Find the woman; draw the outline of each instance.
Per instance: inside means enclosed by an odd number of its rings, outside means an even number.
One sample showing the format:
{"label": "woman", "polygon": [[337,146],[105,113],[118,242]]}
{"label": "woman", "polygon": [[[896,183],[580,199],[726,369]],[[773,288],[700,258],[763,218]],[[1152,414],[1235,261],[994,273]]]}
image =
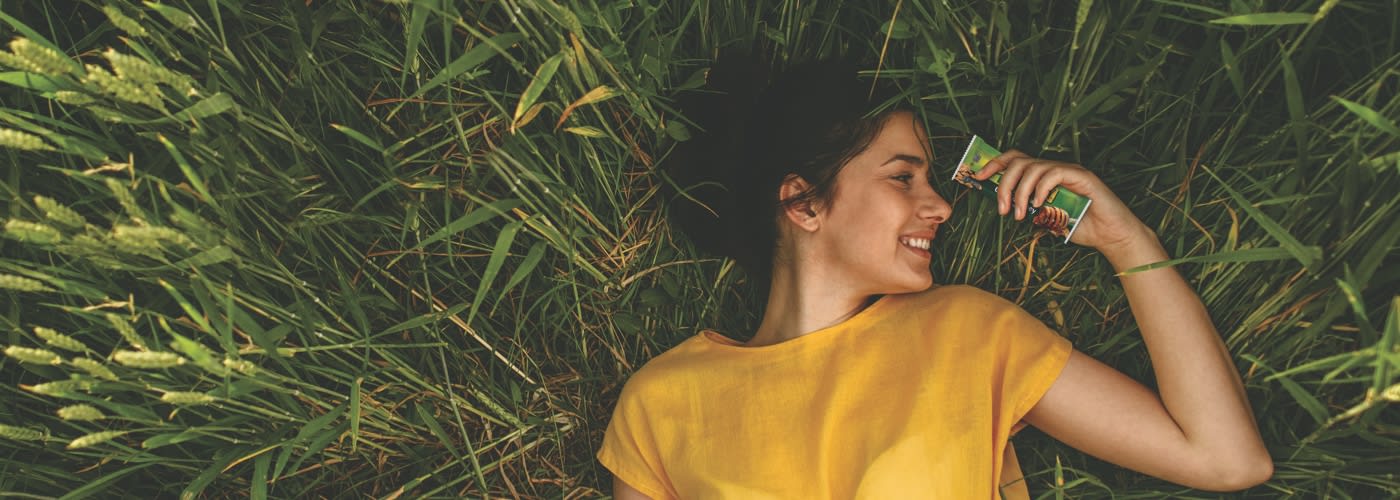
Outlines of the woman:
{"label": "woman", "polygon": [[[745,344],[706,329],[645,364],[625,385],[597,458],[613,473],[617,498],[976,498],[1029,496],[1008,438],[1027,424],[1091,455],[1162,479],[1209,491],[1237,490],[1261,483],[1272,475],[1272,461],[1260,439],[1240,377],[1198,297],[1171,267],[1122,276],[1122,283],[1152,359],[1161,395],[1080,352],[1022,309],[992,294],[967,286],[931,286],[929,242],[952,214],[951,206],[933,190],[927,137],[909,110],[870,111],[891,93],[858,80],[853,65],[834,63],[801,64],[780,75],[763,94],[744,93],[746,82],[764,81],[760,64],[730,66],[722,60],[706,81],[717,93],[698,94],[685,108],[709,133],[686,143],[671,162],[680,186],[694,186],[674,210],[677,223],[704,250],[735,258],[769,291],[761,324]],[[1001,155],[975,176],[981,180],[1001,171],[998,212],[1021,220],[1058,185],[1094,200],[1070,241],[1099,250],[1118,271],[1169,259],[1156,237],[1095,175],[1077,165],[1038,159],[1013,150]]]}

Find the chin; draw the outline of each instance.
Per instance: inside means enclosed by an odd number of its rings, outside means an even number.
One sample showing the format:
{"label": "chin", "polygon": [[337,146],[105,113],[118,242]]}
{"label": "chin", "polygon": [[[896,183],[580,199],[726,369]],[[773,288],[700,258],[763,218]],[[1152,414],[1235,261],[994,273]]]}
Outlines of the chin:
{"label": "chin", "polygon": [[932,286],[933,282],[930,274],[925,273],[921,278],[903,282],[892,288],[895,289],[887,293],[895,294],[922,292]]}

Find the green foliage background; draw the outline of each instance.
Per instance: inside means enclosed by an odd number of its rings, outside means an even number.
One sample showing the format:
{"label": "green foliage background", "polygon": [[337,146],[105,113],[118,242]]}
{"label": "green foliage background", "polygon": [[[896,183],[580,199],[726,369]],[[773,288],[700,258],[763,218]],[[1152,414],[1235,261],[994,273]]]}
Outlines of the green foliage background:
{"label": "green foliage background", "polygon": [[[667,99],[674,90],[699,86],[715,48],[766,38],[789,60],[847,51],[880,63],[867,73],[898,81],[932,133],[937,165],[949,167],[968,136],[1093,168],[1157,232],[1203,298],[1237,361],[1277,468],[1274,479],[1243,496],[1368,498],[1400,494],[1398,283],[1400,7],[1390,1],[1178,1],[874,2],[583,0],[250,2],[238,0],[126,2],[0,2],[0,44],[18,38],[0,73],[0,195],[8,238],[0,241],[0,325],[8,355],[0,360],[0,490],[38,496],[342,496],[578,497],[605,494],[611,477],[593,458],[621,384],[642,363],[706,326],[737,335],[754,325],[761,296],[731,263],[698,254],[665,223],[663,166],[671,145],[693,133]],[[1093,356],[1152,386],[1151,367],[1116,279],[1103,258],[992,216],[992,206],[943,183],[957,216],[935,245],[934,274],[941,283],[972,283],[1020,302]],[[1028,429],[1016,441],[1032,494],[1085,497],[1210,496],[1104,463]]]}

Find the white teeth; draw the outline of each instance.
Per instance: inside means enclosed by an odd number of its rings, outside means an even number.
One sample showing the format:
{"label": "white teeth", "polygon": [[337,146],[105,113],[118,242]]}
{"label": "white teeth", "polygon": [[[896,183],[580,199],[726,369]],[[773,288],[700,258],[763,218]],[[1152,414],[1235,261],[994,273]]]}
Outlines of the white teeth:
{"label": "white teeth", "polygon": [[908,246],[925,250],[928,250],[930,245],[930,240],[921,238],[901,237],[900,242]]}

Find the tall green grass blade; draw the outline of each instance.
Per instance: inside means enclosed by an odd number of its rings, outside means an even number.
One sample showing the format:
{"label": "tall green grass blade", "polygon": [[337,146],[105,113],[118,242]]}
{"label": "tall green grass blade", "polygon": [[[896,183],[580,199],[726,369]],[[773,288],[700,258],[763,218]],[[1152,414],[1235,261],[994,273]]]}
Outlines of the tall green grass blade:
{"label": "tall green grass blade", "polygon": [[1303,13],[1269,12],[1230,16],[1208,21],[1213,24],[1251,26],[1270,26],[1304,24],[1311,24],[1314,20],[1314,15]]}
{"label": "tall green grass blade", "polygon": [[62,89],[66,87],[61,81],[39,74],[22,71],[6,71],[0,73],[0,82],[21,88],[43,92],[51,92]]}
{"label": "tall green grass blade", "polygon": [[104,493],[110,493],[113,483],[126,476],[158,464],[154,462],[147,462],[133,465],[103,475],[96,480],[89,482],[62,495],[59,500],[79,500]]}
{"label": "tall green grass blade", "polygon": [[267,454],[261,454],[253,461],[254,465],[250,488],[250,500],[266,500],[268,497],[268,478],[267,474],[271,455]]}
{"label": "tall green grass blade", "polygon": [[1331,99],[1341,104],[1349,111],[1361,118],[1367,123],[1382,131],[1400,138],[1400,128],[1393,122],[1376,111],[1370,108],[1355,102],[1336,96],[1330,96]]}
{"label": "tall green grass blade", "polygon": [[524,225],[524,221],[516,221],[509,224],[499,233],[488,262],[472,302],[467,320],[470,324],[475,317],[480,305],[485,299],[490,286],[509,252],[516,235]]}
{"label": "tall green grass blade", "polygon": [[1289,126],[1299,149],[1304,153],[1299,158],[1306,156],[1308,142],[1305,136],[1306,118],[1301,87],[1297,74],[1289,55],[1285,53],[1279,59],[1285,91],[1285,100],[1290,120]]}
{"label": "tall green grass blade", "polygon": [[474,47],[454,60],[446,66],[442,70],[410,96],[409,99],[417,98],[459,76],[476,68],[505,49],[523,40],[524,36],[518,33],[503,33],[482,41]]}
{"label": "tall green grass blade", "polygon": [[[495,216],[503,214],[521,205],[523,201],[516,199],[502,199],[485,204],[449,223],[419,243],[404,254],[421,249],[428,245],[442,240],[467,230],[490,219]],[[384,267],[390,267],[402,257],[397,257]]]}
{"label": "tall green grass blade", "polygon": [[1241,195],[1222,180],[1209,167],[1202,167],[1203,171],[1218,181],[1220,188],[1228,194],[1250,218],[1258,224],[1297,260],[1307,268],[1311,268],[1323,257],[1320,247],[1304,245],[1276,221],[1253,206]]}

